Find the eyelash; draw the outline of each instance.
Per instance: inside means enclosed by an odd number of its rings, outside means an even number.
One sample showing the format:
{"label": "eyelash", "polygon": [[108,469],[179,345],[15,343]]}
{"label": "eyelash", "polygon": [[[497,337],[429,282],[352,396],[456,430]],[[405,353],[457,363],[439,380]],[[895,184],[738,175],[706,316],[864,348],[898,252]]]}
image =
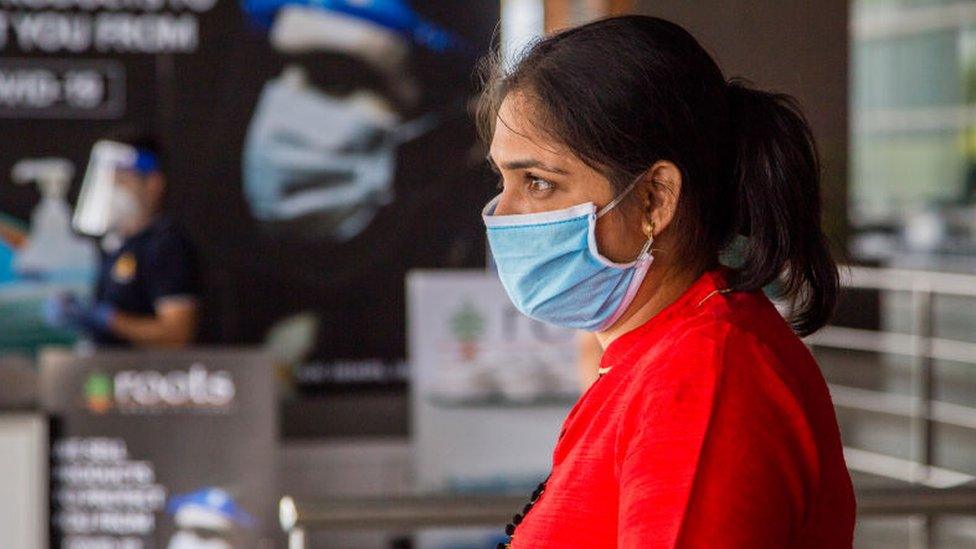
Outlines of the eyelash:
{"label": "eyelash", "polygon": [[[550,186],[550,188],[543,192],[551,191],[555,186],[555,184],[548,180],[543,178],[537,177],[530,173],[525,173],[525,181],[528,186],[533,182],[540,181],[544,182]],[[503,190],[504,186],[504,179],[499,176],[496,186],[496,189]],[[533,188],[528,190],[532,192]]]}

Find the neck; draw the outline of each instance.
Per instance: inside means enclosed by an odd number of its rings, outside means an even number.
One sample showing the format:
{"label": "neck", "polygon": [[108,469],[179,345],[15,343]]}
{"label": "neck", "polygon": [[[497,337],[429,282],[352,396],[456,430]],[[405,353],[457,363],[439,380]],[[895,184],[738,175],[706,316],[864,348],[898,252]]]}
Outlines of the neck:
{"label": "neck", "polygon": [[594,333],[603,349],[620,336],[642,325],[683,294],[694,282],[701,275],[691,272],[677,272],[672,269],[665,268],[656,270],[652,268],[645,277],[633,300],[624,313],[613,325],[603,331]]}
{"label": "neck", "polygon": [[152,215],[148,215],[146,216],[140,216],[140,218],[128,224],[120,231],[123,237],[128,238],[138,234],[151,224],[156,217]]}

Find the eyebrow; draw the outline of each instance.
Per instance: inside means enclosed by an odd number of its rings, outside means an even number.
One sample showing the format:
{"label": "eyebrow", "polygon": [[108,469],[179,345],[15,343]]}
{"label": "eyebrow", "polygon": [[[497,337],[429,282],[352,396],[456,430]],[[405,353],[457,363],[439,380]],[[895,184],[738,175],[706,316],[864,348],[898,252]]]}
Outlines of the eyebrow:
{"label": "eyebrow", "polygon": [[[545,164],[535,159],[521,159],[507,162],[503,164],[503,168],[510,170],[533,168],[539,169],[553,173],[565,175],[570,174],[566,170]],[[498,172],[498,167],[489,153],[485,158],[494,171]]]}

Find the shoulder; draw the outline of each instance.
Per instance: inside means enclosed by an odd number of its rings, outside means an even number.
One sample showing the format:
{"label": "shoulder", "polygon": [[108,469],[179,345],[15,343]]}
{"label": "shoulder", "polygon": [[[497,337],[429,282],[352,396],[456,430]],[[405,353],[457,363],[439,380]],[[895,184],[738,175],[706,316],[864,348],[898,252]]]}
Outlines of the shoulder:
{"label": "shoulder", "polygon": [[[802,392],[789,370],[803,365],[784,363],[777,343],[721,314],[689,321],[662,353],[637,366],[629,383],[625,418],[621,425],[622,445],[629,445],[625,439],[639,437],[642,431],[665,431],[713,439],[717,445],[732,444],[740,449],[749,448],[774,454],[809,455],[814,446]],[[773,448],[803,448],[801,452],[781,451]]]}
{"label": "shoulder", "polygon": [[645,378],[658,384],[674,381],[691,381],[720,376],[729,365],[740,361],[743,356],[747,355],[764,362],[777,360],[772,349],[775,345],[768,334],[760,333],[752,327],[741,322],[733,315],[723,314],[700,314],[676,324],[674,328],[662,336],[659,344],[654,346],[637,359],[633,374],[639,378]]}
{"label": "shoulder", "polygon": [[766,333],[757,331],[754,326],[736,321],[735,315],[717,314],[702,314],[683,322],[673,333],[667,334],[665,342],[638,358],[625,385],[628,413],[644,418],[668,413],[667,409],[679,403],[684,408],[698,408],[704,411],[720,408],[733,409],[736,415],[798,414],[802,405],[801,371],[816,367],[811,357],[808,364],[802,364],[792,358],[801,356],[782,352],[793,342],[780,342],[780,338],[794,338],[799,346],[804,346],[792,332],[784,334],[776,330]]}
{"label": "shoulder", "polygon": [[169,217],[161,217],[153,223],[148,233],[146,240],[146,248],[152,251],[164,251],[170,253],[180,251],[188,253],[191,249],[191,244],[182,229]]}
{"label": "shoulder", "polygon": [[808,353],[806,347],[768,297],[760,290],[749,292],[737,292],[720,295],[706,303],[698,313],[689,317],[671,337],[675,342],[671,350],[676,356],[694,354],[700,349],[707,349],[724,364],[732,362],[745,355],[764,363],[773,363],[792,360]]}

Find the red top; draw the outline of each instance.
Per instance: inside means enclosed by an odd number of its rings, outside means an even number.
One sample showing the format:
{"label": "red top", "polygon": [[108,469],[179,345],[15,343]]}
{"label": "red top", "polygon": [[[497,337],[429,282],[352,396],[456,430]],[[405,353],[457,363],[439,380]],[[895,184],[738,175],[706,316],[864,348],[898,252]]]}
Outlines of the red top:
{"label": "red top", "polygon": [[718,270],[705,273],[679,298],[641,326],[619,337],[607,347],[600,367],[612,369],[590,387],[570,411],[554,451],[552,472],[544,491],[513,534],[512,549],[597,547],[604,548],[851,548],[855,516],[855,502],[850,478],[845,465],[837,423],[827,387],[814,358],[762,292],[718,294],[714,291],[725,287],[725,274]]}

